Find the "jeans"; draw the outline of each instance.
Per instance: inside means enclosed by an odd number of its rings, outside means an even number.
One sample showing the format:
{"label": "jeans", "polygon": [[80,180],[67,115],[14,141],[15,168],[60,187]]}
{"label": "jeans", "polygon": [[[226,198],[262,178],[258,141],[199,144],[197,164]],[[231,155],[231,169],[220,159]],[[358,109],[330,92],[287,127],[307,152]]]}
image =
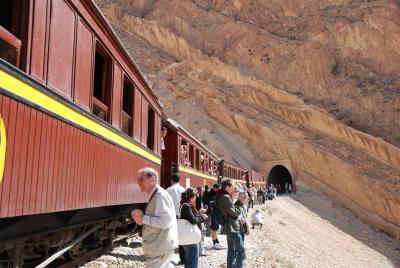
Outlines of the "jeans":
{"label": "jeans", "polygon": [[183,247],[183,246],[180,245],[179,248],[179,257],[181,262],[184,263],[185,263],[185,251]]}
{"label": "jeans", "polygon": [[243,268],[244,266],[244,261],[246,257],[245,254],[244,243],[242,237],[240,233],[231,233],[227,235],[228,252],[227,257],[227,268]]}
{"label": "jeans", "polygon": [[191,245],[185,245],[183,246],[185,251],[185,268],[196,268],[198,267],[199,251],[199,244],[193,244]]}

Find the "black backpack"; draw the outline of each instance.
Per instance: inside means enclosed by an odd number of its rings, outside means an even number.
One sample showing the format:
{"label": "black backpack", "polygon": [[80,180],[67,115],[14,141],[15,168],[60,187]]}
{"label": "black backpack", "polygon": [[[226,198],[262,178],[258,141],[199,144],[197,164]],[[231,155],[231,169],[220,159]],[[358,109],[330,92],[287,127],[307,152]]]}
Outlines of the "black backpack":
{"label": "black backpack", "polygon": [[215,200],[212,200],[211,202],[210,200],[211,217],[214,218],[217,223],[221,225],[224,225],[227,221],[219,209],[217,204]]}

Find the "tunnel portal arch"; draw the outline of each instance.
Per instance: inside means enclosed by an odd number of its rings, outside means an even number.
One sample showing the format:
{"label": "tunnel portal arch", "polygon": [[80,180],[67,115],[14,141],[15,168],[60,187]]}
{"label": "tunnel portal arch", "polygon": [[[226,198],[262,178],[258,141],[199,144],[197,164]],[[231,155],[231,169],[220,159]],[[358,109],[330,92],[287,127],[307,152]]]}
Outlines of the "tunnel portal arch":
{"label": "tunnel portal arch", "polygon": [[267,186],[271,185],[272,184],[277,188],[277,192],[278,194],[285,193],[285,185],[289,185],[293,186],[293,182],[291,173],[289,171],[285,166],[281,165],[275,165],[270,171],[268,175]]}

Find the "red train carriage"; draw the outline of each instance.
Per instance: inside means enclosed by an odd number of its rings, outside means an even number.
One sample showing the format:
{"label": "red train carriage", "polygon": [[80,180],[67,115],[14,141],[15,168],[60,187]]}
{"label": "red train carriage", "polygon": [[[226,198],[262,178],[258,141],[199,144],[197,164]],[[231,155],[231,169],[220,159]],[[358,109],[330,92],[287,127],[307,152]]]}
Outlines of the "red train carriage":
{"label": "red train carriage", "polygon": [[254,171],[249,171],[248,177],[249,185],[257,189],[257,190],[262,188],[266,187],[266,182],[264,174],[260,172]]}
{"label": "red train carriage", "polygon": [[203,186],[207,184],[211,185],[217,182],[217,171],[218,160],[217,156],[208,149],[174,121],[169,119],[164,122],[164,126],[169,130],[165,139],[165,148],[162,152],[163,165],[162,170],[162,186],[166,188],[171,185],[170,177],[172,172],[178,172],[181,176],[181,183],[184,188],[191,187]]}
{"label": "red train carriage", "polygon": [[244,186],[249,187],[249,172],[248,170],[225,160],[221,160],[219,163],[219,175],[224,179],[228,178],[234,180],[234,182],[241,184]]}
{"label": "red train carriage", "polygon": [[133,182],[139,168],[147,166],[160,170],[160,144],[161,110],[158,100],[93,2],[84,0],[1,0],[0,5],[0,262],[20,267],[21,263],[46,257],[54,248],[61,247],[78,234],[96,223],[100,224],[92,242],[111,237],[117,225],[125,224],[125,217],[133,207],[146,201],[146,197]]}

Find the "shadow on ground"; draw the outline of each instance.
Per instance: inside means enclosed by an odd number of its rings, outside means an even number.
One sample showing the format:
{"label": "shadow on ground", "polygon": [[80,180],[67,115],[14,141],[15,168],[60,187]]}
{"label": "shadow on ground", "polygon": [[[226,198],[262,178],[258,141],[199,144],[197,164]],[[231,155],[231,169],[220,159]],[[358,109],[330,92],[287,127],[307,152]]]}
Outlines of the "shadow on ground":
{"label": "shadow on ground", "polygon": [[390,237],[381,230],[374,228],[362,221],[362,219],[357,216],[351,211],[340,204],[326,198],[326,197],[309,187],[304,187],[299,190],[296,195],[291,195],[290,197],[303,205],[323,219],[328,221],[343,232],[354,237],[354,238],[383,255],[392,261],[395,267],[400,267],[400,243]]}

